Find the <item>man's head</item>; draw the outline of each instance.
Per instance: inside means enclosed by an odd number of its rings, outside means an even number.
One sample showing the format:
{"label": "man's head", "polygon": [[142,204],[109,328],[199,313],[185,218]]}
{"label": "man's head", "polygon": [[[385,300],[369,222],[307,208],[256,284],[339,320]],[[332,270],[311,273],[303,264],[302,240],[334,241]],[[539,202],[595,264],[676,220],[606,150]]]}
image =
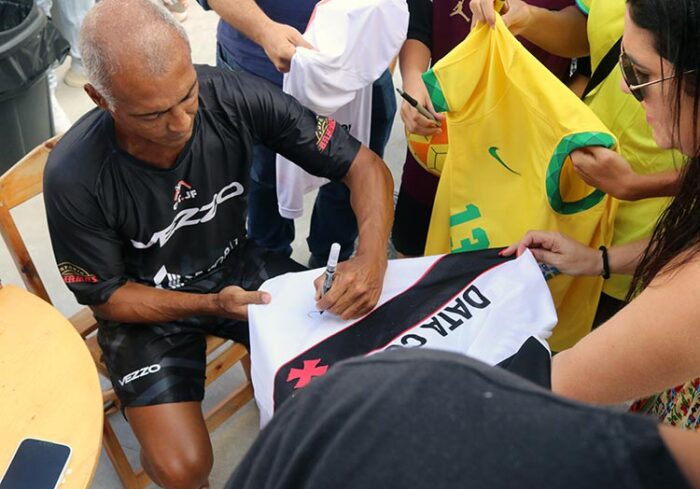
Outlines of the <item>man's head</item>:
{"label": "man's head", "polygon": [[192,66],[189,41],[183,28],[161,4],[145,0],[100,0],[85,18],[81,30],[80,49],[89,83],[85,85],[86,92],[99,107],[111,113],[118,130],[127,136],[163,146],[175,147],[184,145],[191,135],[197,107],[198,88],[195,70]]}

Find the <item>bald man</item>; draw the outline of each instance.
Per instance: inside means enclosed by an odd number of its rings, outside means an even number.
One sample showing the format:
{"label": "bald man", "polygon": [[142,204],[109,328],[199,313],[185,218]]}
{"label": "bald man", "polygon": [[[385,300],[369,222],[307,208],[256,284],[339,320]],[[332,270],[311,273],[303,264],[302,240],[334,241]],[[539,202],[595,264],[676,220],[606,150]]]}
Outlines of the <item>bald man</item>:
{"label": "bald man", "polygon": [[262,143],[313,173],[348,185],[361,236],[356,256],[338,267],[332,290],[321,298],[316,281],[318,307],[348,319],[367,313],[378,301],[386,265],[386,248],[392,217],[392,179],[384,163],[331,119],[316,116],[272,85],[255,77],[192,64],[188,39],[178,22],[162,7],[146,0],[102,0],[87,15],[81,33],[81,49],[89,83],[83,87],[98,107],[80,119],[53,150],[45,172],[45,200],[51,238],[61,276],[80,303],[89,305],[99,320],[98,338],[116,391],[142,448],[142,463],[153,480],[164,487],[206,487],[213,455],[200,404],[204,394],[205,334],[214,334],[247,343],[247,305],[276,300],[255,289],[268,277],[302,268],[290,259],[257,249],[245,236],[246,198],[253,145]]}

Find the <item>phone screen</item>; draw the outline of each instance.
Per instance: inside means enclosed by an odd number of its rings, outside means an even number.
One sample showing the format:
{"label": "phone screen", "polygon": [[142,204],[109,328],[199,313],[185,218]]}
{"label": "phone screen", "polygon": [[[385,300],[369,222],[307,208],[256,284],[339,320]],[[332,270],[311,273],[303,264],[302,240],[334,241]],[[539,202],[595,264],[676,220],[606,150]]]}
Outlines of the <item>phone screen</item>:
{"label": "phone screen", "polygon": [[0,489],[54,489],[58,484],[71,453],[71,448],[65,445],[37,439],[25,439],[20,444],[4,475],[0,481]]}

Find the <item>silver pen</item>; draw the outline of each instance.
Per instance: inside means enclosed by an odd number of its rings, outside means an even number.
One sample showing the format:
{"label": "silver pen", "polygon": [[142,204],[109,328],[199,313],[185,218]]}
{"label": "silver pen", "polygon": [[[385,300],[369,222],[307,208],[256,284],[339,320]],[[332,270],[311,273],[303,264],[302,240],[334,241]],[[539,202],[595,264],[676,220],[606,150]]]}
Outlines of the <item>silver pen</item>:
{"label": "silver pen", "polygon": [[325,272],[324,281],[322,289],[322,297],[330,290],[333,280],[335,272],[336,267],[338,263],[339,256],[341,247],[339,243],[333,243],[331,247],[329,255]]}

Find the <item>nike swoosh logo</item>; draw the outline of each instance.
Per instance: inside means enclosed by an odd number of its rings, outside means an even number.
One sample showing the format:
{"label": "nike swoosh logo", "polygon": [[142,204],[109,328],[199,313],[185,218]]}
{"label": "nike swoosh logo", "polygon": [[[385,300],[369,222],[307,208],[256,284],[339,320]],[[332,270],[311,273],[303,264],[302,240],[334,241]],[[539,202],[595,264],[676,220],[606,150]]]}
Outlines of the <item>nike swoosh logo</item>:
{"label": "nike swoosh logo", "polygon": [[519,176],[521,176],[521,174],[515,171],[508,166],[500,157],[497,152],[498,152],[499,148],[494,146],[493,146],[488,149],[489,154],[501,165],[508,171]]}

